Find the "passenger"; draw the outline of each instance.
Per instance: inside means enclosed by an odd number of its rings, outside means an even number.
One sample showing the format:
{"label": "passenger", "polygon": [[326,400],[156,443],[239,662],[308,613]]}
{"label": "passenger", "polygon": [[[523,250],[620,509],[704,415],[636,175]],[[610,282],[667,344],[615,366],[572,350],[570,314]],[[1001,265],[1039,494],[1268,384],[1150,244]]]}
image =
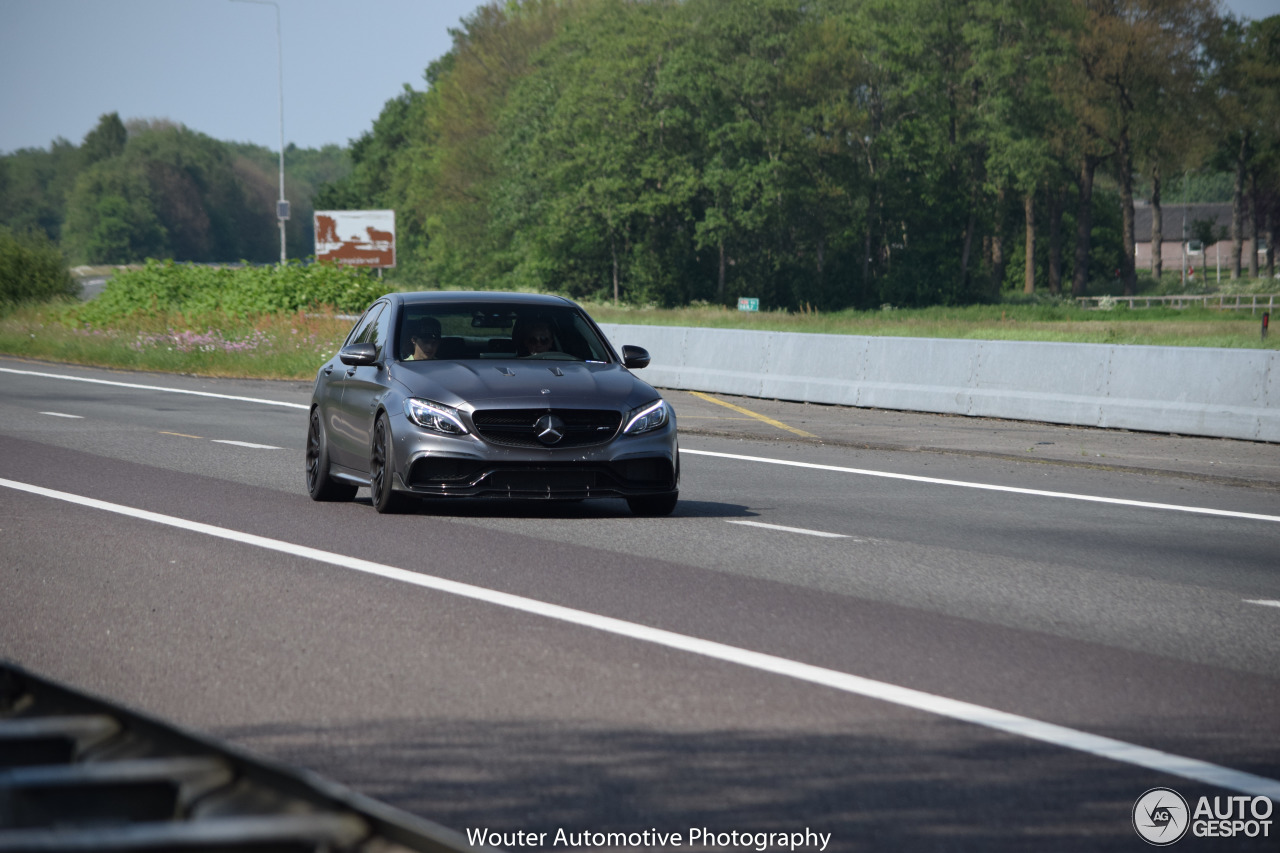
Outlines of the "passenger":
{"label": "passenger", "polygon": [[409,338],[412,345],[412,350],[405,360],[430,360],[435,359],[440,345],[441,333],[441,326],[438,320],[432,317],[424,317],[417,321],[411,328]]}
{"label": "passenger", "polygon": [[544,319],[539,318],[522,327],[517,340],[517,352],[519,356],[535,355],[553,350],[555,346],[554,333],[550,322]]}

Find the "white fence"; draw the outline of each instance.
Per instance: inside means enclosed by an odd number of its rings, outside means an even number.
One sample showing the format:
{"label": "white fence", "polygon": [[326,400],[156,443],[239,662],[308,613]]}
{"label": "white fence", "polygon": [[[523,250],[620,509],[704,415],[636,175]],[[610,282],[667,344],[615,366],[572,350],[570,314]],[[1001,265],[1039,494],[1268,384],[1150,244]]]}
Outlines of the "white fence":
{"label": "white fence", "polygon": [[1184,308],[1193,306],[1226,310],[1249,310],[1253,313],[1260,311],[1271,312],[1280,302],[1280,294],[1249,294],[1233,295],[1214,294],[1208,295],[1132,296],[1075,297],[1077,302],[1084,309],[1097,309],[1126,304],[1129,308],[1160,306],[1178,308]]}
{"label": "white fence", "polygon": [[641,376],[660,387],[783,400],[1036,421],[1074,425],[1280,442],[1280,351],[852,336],[606,324],[602,327],[615,345],[632,344],[647,348],[654,360]]}

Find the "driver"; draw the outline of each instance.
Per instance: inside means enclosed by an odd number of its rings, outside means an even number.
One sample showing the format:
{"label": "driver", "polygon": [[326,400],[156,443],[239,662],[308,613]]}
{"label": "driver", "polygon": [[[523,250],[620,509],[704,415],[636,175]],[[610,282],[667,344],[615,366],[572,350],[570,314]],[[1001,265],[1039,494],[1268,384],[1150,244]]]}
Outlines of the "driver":
{"label": "driver", "polygon": [[419,319],[410,331],[409,336],[413,349],[404,360],[430,360],[436,358],[441,338],[441,324],[436,318],[427,316]]}
{"label": "driver", "polygon": [[555,349],[554,334],[550,322],[543,319],[535,319],[522,328],[518,341],[518,355],[523,356],[534,355],[550,351]]}

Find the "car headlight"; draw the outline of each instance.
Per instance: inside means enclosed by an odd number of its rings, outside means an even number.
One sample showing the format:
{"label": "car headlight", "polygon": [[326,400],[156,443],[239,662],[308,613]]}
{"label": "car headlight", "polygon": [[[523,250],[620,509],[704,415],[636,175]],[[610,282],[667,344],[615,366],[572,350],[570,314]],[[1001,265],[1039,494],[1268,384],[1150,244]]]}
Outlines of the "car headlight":
{"label": "car headlight", "polygon": [[635,435],[658,429],[666,424],[669,419],[669,410],[665,400],[660,399],[652,403],[639,407],[628,414],[628,421],[623,430],[623,434]]}
{"label": "car headlight", "polygon": [[451,407],[422,398],[407,398],[404,403],[405,414],[413,423],[429,431],[447,435],[467,435],[467,429],[462,423],[458,411]]}

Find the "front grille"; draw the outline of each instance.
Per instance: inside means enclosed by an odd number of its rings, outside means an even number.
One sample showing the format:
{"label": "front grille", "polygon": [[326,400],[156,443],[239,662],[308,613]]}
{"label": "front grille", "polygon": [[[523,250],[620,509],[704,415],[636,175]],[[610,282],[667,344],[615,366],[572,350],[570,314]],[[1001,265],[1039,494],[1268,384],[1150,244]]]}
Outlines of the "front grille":
{"label": "front grille", "polygon": [[[472,419],[478,433],[485,440],[494,444],[516,447],[541,447],[556,448],[589,446],[606,443],[613,438],[621,425],[622,413],[614,410],[566,409],[492,409],[473,412]],[[542,429],[538,422],[547,414],[559,420],[558,431],[562,437],[557,441],[548,443],[538,437]]]}

